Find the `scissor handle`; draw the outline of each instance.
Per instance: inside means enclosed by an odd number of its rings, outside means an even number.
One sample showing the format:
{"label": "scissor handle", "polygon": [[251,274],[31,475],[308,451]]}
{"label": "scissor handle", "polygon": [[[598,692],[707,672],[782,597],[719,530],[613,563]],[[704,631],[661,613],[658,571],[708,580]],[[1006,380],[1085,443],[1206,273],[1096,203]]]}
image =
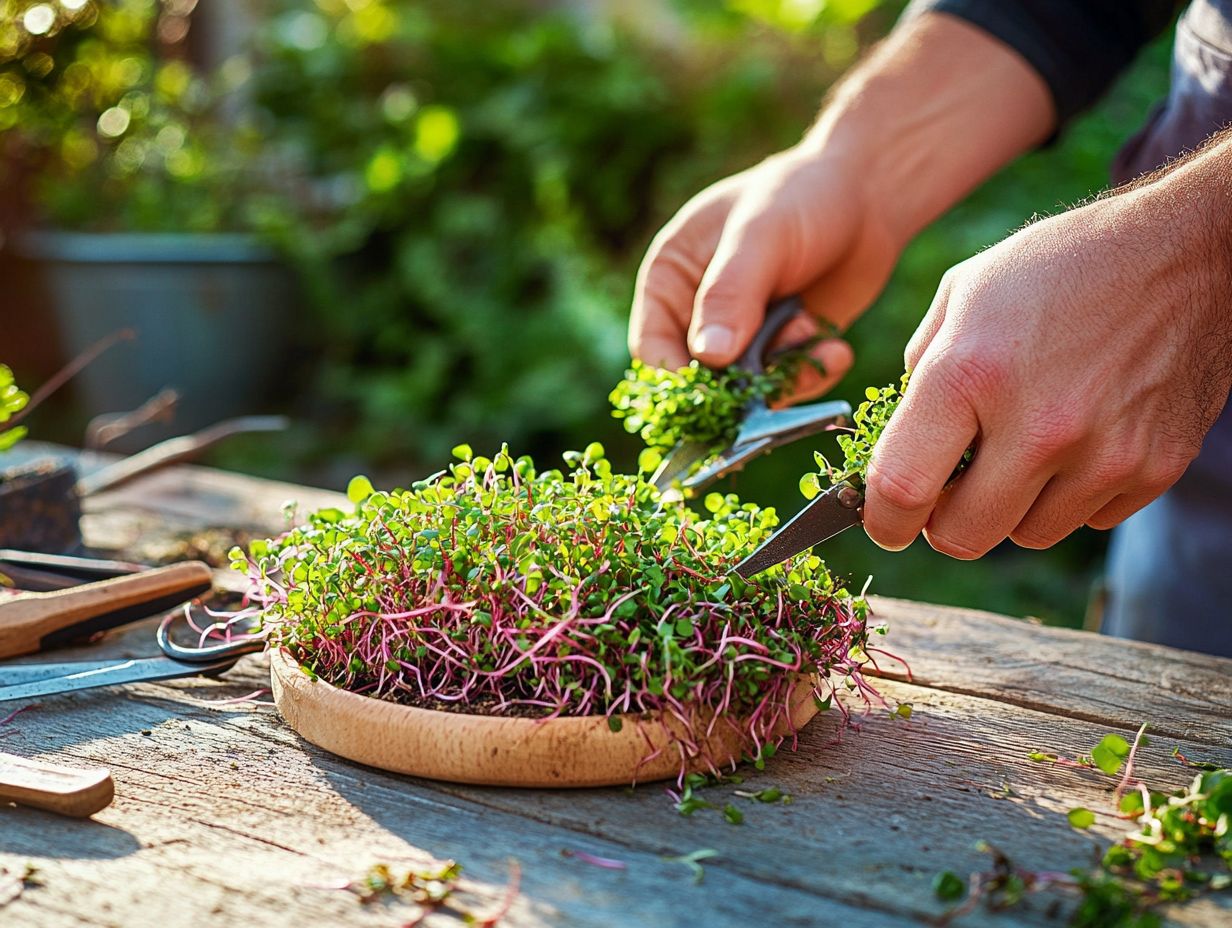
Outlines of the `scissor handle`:
{"label": "scissor handle", "polygon": [[763,373],[765,369],[765,362],[771,342],[792,319],[805,310],[800,296],[789,296],[768,306],[764,321],[744,354],[740,363],[743,368],[757,374]]}
{"label": "scissor handle", "polygon": [[55,592],[22,594],[0,604],[0,658],[32,653],[69,642],[168,610],[212,589],[212,571],[202,562],[186,562],[113,579],[84,584]]}
{"label": "scissor handle", "polygon": [[210,646],[194,647],[185,647],[173,641],[170,636],[170,629],[175,619],[175,615],[169,615],[159,626],[156,632],[157,644],[166,656],[189,663],[202,664],[233,658],[263,650],[266,643],[264,637],[255,637],[246,635],[240,639]]}

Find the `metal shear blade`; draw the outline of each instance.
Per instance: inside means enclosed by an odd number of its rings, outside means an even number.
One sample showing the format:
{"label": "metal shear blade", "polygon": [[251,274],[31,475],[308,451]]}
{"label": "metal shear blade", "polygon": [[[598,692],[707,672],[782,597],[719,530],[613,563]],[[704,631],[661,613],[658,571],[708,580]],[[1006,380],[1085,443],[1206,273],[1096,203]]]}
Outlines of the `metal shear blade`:
{"label": "metal shear blade", "polygon": [[838,482],[809,503],[789,521],[781,527],[766,541],[734,568],[734,572],[747,579],[849,528],[862,522],[863,493],[854,480],[846,479]]}
{"label": "metal shear blade", "polygon": [[[108,662],[71,662],[48,665],[31,665],[25,676],[26,681],[0,687],[0,703],[15,700],[28,699],[107,686],[174,679],[222,672],[232,667],[238,659],[238,655],[206,663],[190,663],[166,657],[120,660]],[[10,679],[10,673],[6,672],[3,679]],[[24,679],[19,672],[15,679]]]}

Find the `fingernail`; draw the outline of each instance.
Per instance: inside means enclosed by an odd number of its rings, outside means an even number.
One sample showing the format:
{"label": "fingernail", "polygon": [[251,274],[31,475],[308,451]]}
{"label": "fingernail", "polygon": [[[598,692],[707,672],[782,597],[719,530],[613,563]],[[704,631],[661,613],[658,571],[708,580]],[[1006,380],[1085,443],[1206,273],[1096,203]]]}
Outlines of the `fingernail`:
{"label": "fingernail", "polygon": [[706,354],[723,356],[731,352],[734,340],[734,332],[728,327],[717,324],[708,324],[700,329],[691,342],[692,351],[696,355]]}

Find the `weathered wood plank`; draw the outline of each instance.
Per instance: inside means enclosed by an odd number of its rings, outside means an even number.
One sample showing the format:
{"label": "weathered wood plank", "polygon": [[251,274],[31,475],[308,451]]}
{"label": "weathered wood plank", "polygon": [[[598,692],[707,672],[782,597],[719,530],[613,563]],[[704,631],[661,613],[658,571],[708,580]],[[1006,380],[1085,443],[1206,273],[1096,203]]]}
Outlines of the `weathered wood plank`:
{"label": "weathered wood plank", "polygon": [[[875,616],[890,623],[886,646],[909,662],[913,681],[922,686],[980,696],[1024,707],[1130,729],[1149,718],[1155,731],[1174,737],[1223,747],[1232,743],[1232,659],[1112,638],[1086,632],[1044,626],[975,610],[873,597]],[[906,678],[892,660],[882,663],[889,677]]]}
{"label": "weathered wood plank", "polygon": [[[726,787],[712,791],[718,802],[738,802],[747,816],[743,826],[730,826],[713,810],[678,818],[659,787],[571,792],[478,789],[417,781],[359,768],[305,745],[268,710],[210,709],[185,700],[245,690],[264,681],[259,662],[250,660],[228,685],[208,682],[134,687],[116,710],[115,694],[97,693],[52,700],[26,717],[22,737],[5,739],[12,749],[113,764],[123,800],[101,820],[126,830],[142,845],[175,842],[182,852],[141,855],[128,879],[165,879],[167,867],[210,882],[226,912],[272,913],[287,882],[325,882],[393,853],[458,858],[495,893],[504,858],[514,853],[527,868],[530,910],[512,924],[684,924],[695,919],[716,924],[809,924],[839,918],[858,924],[908,924],[941,910],[931,893],[931,880],[939,869],[974,870],[985,864],[971,842],[984,837],[1030,868],[1067,869],[1090,861],[1092,836],[1069,830],[1064,815],[1071,807],[1107,808],[1109,782],[1092,774],[1034,764],[1025,755],[1035,747],[1073,755],[1091,749],[1104,727],[958,694],[885,681],[882,685],[890,702],[911,701],[916,711],[908,724],[877,711],[835,746],[837,715],[806,728],[798,753],[781,755],[744,787],[778,786],[794,796],[792,805],[767,806],[734,797]],[[653,908],[630,908],[611,887],[612,874],[558,858],[563,847],[577,847],[630,862],[625,885],[657,899]],[[720,850],[709,878],[723,893],[695,892],[657,858],[702,847]],[[28,814],[0,828],[0,853],[37,854],[45,822]],[[1140,767],[1153,784],[1179,786],[1191,773],[1165,758],[1173,743],[1157,738]],[[1232,910],[1206,903],[1178,910],[1177,924],[1222,925]],[[1182,743],[1183,751],[1232,764],[1232,752]],[[90,883],[90,892],[112,900],[111,877]],[[1103,816],[1092,834],[1111,839],[1118,823]],[[1014,923],[1047,924],[1037,904]],[[237,879],[246,899],[227,896],[229,879]],[[977,912],[963,924],[996,924]],[[243,863],[217,874],[219,860]],[[345,916],[331,899],[330,918]]]}
{"label": "weathered wood plank", "polygon": [[[801,889],[765,885],[740,874],[738,835],[728,834],[723,859],[708,865],[706,884],[693,886],[685,867],[661,861],[659,852],[683,853],[697,849],[690,836],[670,834],[676,816],[663,800],[657,805],[665,833],[634,843],[606,840],[586,828],[564,828],[535,821],[472,799],[341,762],[304,747],[265,709],[186,705],[184,699],[234,693],[237,685],[201,680],[190,684],[135,687],[125,695],[96,693],[51,700],[22,718],[18,736],[5,738],[9,750],[110,765],[119,785],[117,803],[90,823],[70,822],[32,811],[0,808],[0,865],[12,869],[33,862],[47,885],[27,892],[0,912],[4,924],[58,928],[63,925],[174,926],[210,923],[271,926],[400,924],[386,910],[361,906],[348,894],[322,888],[360,875],[378,860],[404,865],[445,858],[461,860],[471,885],[465,899],[475,912],[492,912],[502,894],[510,857],[520,861],[523,877],[520,900],[502,926],[645,926],[766,924],[807,925],[840,921],[856,928],[899,927],[919,922],[878,911],[861,911]],[[560,855],[567,848],[623,860],[625,871],[607,871]],[[587,807],[613,813],[626,798],[619,790],[580,797]],[[459,924],[443,915],[427,924]]]}

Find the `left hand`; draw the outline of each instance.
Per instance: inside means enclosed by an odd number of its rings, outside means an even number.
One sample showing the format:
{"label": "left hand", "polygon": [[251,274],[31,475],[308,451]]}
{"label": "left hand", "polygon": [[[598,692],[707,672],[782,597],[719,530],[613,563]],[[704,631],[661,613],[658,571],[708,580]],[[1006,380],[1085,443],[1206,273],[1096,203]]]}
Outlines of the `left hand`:
{"label": "left hand", "polygon": [[[978,558],[1007,537],[1026,548],[1048,548],[1084,524],[1109,529],[1163,493],[1184,472],[1228,398],[1232,377],[1232,311],[1227,307],[1232,264],[1224,237],[1226,196],[1182,196],[1193,186],[1169,190],[1166,178],[1036,223],[948,271],[904,358],[913,375],[905,397],[878,444],[867,475],[865,530],[882,548],[905,548],[922,530],[935,550],[961,559]],[[965,449],[975,444],[974,462],[948,490],[942,490]]]}

